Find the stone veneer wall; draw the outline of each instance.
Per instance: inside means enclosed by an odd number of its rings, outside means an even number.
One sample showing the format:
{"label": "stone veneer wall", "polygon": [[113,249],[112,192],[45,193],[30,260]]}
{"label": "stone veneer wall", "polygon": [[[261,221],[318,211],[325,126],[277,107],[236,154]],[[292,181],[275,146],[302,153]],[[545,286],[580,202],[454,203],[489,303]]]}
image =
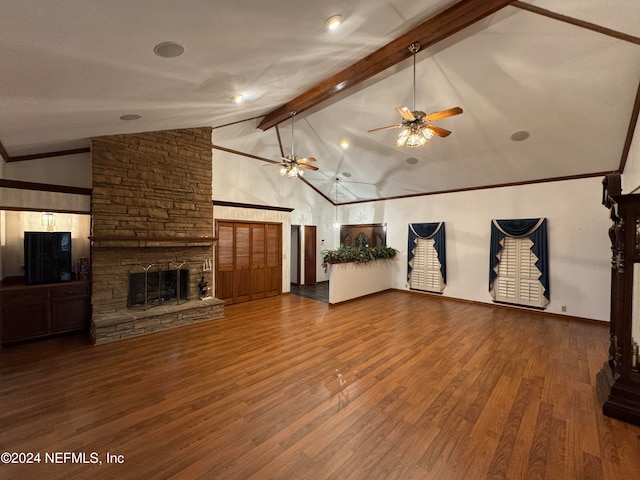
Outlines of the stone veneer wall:
{"label": "stone veneer wall", "polygon": [[[211,127],[100,137],[92,139],[92,169],[93,181],[92,204],[92,331],[96,344],[221,316],[222,302],[201,302],[197,285],[202,276],[213,286],[213,271],[202,272],[204,260],[213,260],[213,230]],[[189,303],[167,312],[164,306],[140,312],[127,307],[129,272],[142,272],[151,263],[163,268],[175,268],[186,260],[190,270]]]}

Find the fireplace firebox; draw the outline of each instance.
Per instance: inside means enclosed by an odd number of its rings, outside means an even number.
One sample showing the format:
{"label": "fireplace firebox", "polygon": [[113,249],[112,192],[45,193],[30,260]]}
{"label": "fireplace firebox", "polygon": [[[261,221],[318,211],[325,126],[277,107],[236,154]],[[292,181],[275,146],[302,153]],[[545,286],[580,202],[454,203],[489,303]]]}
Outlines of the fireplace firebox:
{"label": "fireplace firebox", "polygon": [[148,269],[144,272],[129,273],[129,284],[128,307],[150,307],[159,305],[168,302],[175,302],[179,304],[185,301],[189,300],[189,269],[157,270],[153,271]]}

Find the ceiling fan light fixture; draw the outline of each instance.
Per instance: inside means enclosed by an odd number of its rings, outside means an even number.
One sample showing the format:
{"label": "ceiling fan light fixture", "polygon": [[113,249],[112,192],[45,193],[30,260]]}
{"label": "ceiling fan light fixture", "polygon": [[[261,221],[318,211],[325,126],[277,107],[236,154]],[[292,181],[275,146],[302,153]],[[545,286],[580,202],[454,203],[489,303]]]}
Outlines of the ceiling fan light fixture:
{"label": "ceiling fan light fixture", "polygon": [[434,135],[433,131],[425,126],[410,126],[410,127],[403,129],[399,134],[394,144],[399,147],[416,148],[424,146]]}

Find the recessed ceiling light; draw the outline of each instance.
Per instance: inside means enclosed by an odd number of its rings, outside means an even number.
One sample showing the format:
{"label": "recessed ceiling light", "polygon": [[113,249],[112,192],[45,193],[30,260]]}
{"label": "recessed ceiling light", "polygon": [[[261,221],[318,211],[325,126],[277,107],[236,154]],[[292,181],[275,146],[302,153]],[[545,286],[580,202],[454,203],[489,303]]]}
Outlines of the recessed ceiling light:
{"label": "recessed ceiling light", "polygon": [[524,131],[518,131],[514,133],[510,137],[512,141],[522,141],[528,139],[530,135],[531,134],[527,131],[522,130]]}
{"label": "recessed ceiling light", "polygon": [[333,31],[337,29],[342,23],[344,19],[342,15],[337,14],[330,17],[326,20],[325,21],[325,26],[328,30]]}
{"label": "recessed ceiling light", "polygon": [[351,173],[347,172],[343,172],[342,175],[347,178],[351,177]]}
{"label": "recessed ceiling light", "polygon": [[349,148],[350,144],[348,140],[344,139],[340,142],[340,146],[345,150]]}
{"label": "recessed ceiling light", "polygon": [[242,102],[244,98],[244,95],[241,93],[237,93],[231,97],[234,102],[238,104]]}
{"label": "recessed ceiling light", "polygon": [[177,57],[183,54],[184,50],[183,46],[175,42],[167,41],[159,44],[154,47],[154,53],[158,56],[164,58],[172,58]]}
{"label": "recessed ceiling light", "polygon": [[121,116],[120,115],[120,120],[127,121],[140,119],[142,116],[138,114],[126,114]]}
{"label": "recessed ceiling light", "polygon": [[414,157],[409,157],[405,160],[407,164],[414,165],[418,163],[418,159]]}

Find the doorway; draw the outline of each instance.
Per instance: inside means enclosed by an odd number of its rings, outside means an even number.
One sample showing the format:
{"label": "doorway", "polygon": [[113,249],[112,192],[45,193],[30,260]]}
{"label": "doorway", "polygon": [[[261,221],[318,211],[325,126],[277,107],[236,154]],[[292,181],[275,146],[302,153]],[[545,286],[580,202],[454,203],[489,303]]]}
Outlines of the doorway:
{"label": "doorway", "polygon": [[291,225],[291,239],[290,243],[291,247],[290,262],[290,281],[291,285],[300,286],[301,282],[301,234],[299,225]]}
{"label": "doorway", "polygon": [[316,226],[304,225],[304,286],[315,285],[316,281]]}

